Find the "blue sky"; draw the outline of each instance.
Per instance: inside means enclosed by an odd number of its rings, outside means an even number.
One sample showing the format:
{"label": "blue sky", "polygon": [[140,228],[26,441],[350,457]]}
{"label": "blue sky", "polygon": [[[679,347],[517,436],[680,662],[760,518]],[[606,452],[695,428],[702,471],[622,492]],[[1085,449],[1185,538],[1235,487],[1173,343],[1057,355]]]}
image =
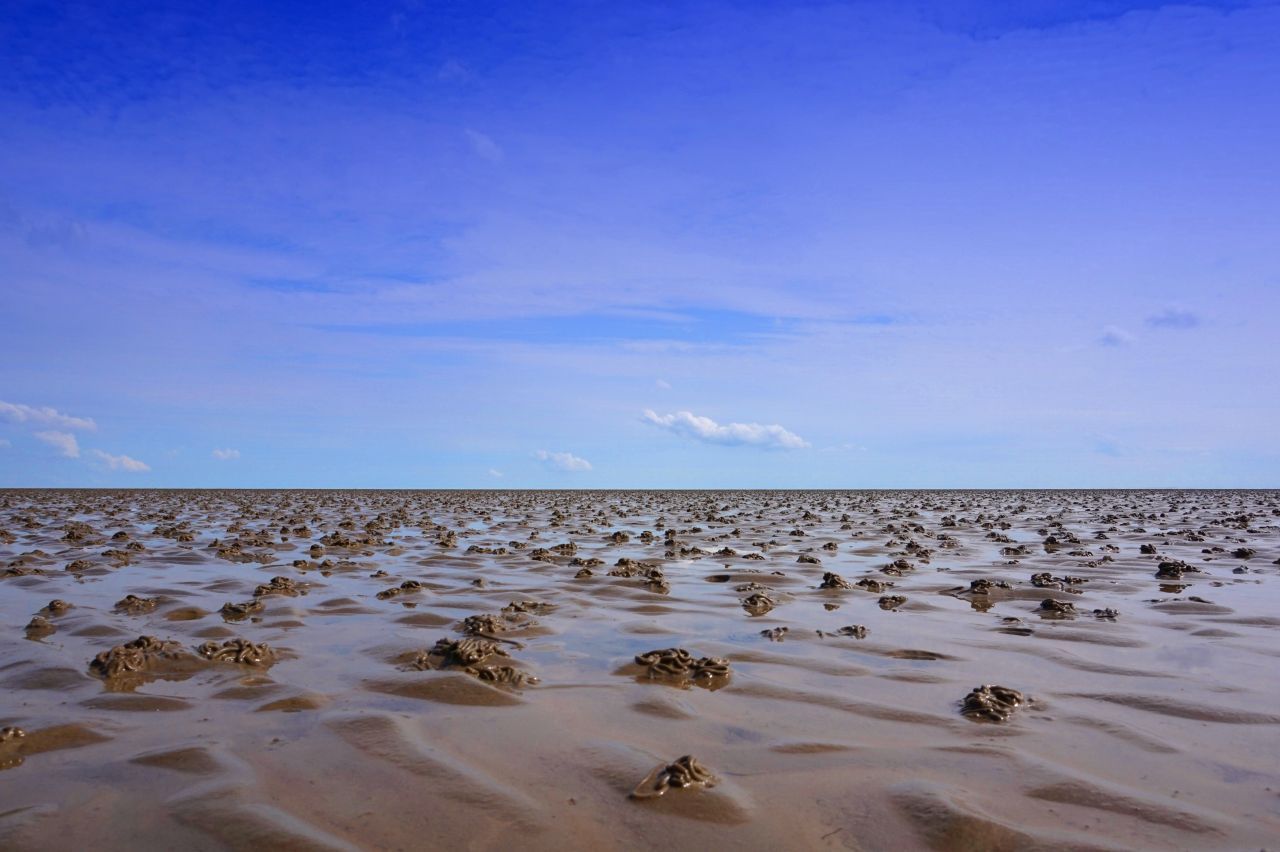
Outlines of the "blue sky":
{"label": "blue sky", "polygon": [[603,487],[969,487],[1280,486],[1280,346],[1280,5],[1274,2],[558,3],[38,4],[17,0],[0,26],[0,486]]}

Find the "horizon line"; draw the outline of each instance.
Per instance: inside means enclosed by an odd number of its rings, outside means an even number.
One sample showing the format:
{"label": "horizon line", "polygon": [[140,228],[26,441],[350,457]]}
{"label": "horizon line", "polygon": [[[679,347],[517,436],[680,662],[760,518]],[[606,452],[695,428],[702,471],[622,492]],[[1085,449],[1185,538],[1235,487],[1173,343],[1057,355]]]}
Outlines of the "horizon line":
{"label": "horizon line", "polygon": [[656,492],[786,491],[807,492],[890,491],[1138,491],[1280,491],[1280,486],[990,486],[893,486],[804,487],[786,486],[650,487],[619,486],[577,487],[431,487],[409,486],[125,486],[85,485],[81,486],[0,486],[0,491],[280,491],[389,491],[453,492],[580,492],[621,491]]}

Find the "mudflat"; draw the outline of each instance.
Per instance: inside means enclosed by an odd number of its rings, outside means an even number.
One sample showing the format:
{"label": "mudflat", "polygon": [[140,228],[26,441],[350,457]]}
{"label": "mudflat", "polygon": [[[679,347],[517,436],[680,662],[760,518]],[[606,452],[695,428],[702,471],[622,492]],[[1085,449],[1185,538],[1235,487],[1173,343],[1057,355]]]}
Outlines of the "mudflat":
{"label": "mudflat", "polygon": [[7,849],[267,848],[330,849],[1216,849],[1275,848],[1280,821],[1280,498],[1279,491],[547,491],[46,491],[0,490],[0,847]]}

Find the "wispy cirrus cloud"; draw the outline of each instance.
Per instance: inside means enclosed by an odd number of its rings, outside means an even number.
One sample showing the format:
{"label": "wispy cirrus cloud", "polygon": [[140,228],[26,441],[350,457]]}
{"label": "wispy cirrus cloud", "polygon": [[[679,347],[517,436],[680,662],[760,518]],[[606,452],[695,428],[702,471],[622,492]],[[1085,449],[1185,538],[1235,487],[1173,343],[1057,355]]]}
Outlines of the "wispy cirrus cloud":
{"label": "wispy cirrus cloud", "polygon": [[752,446],[779,449],[798,449],[810,447],[809,442],[779,424],[737,423],[720,424],[708,417],[696,415],[688,411],[680,411],[672,414],[660,415],[647,408],[643,413],[643,418],[646,422],[680,435],[709,443],[733,446]]}
{"label": "wispy cirrus cloud", "polygon": [[226,448],[215,448],[212,452],[212,457],[217,460],[223,461],[236,460],[240,458],[241,454],[238,449]]}
{"label": "wispy cirrus cloud", "polygon": [[561,471],[576,472],[590,471],[592,467],[591,463],[584,458],[576,456],[569,452],[552,452],[545,450],[539,450],[534,454],[538,459],[548,466]]}
{"label": "wispy cirrus cloud", "polygon": [[490,162],[497,163],[504,159],[504,153],[500,146],[488,135],[468,128],[465,133],[473,151],[482,158]]}
{"label": "wispy cirrus cloud", "polygon": [[148,472],[152,469],[144,462],[125,455],[113,455],[101,450],[95,449],[91,451],[97,459],[111,470],[116,470],[132,472]]}
{"label": "wispy cirrus cloud", "polygon": [[68,458],[77,458],[81,455],[76,437],[72,434],[65,432],[50,430],[33,433],[34,437],[58,450],[59,454]]}
{"label": "wispy cirrus cloud", "polygon": [[1115,326],[1107,326],[1102,331],[1097,339],[1098,343],[1103,346],[1117,348],[1131,345],[1134,341],[1134,336],[1122,328]]}
{"label": "wispy cirrus cloud", "polygon": [[1201,324],[1201,318],[1196,314],[1187,310],[1175,308],[1168,308],[1147,318],[1145,323],[1152,328],[1183,330],[1195,328]]}
{"label": "wispy cirrus cloud", "polygon": [[11,422],[39,426],[48,426],[66,429],[95,430],[97,425],[91,418],[77,417],[60,412],[51,407],[36,407],[24,404],[0,401],[0,417]]}

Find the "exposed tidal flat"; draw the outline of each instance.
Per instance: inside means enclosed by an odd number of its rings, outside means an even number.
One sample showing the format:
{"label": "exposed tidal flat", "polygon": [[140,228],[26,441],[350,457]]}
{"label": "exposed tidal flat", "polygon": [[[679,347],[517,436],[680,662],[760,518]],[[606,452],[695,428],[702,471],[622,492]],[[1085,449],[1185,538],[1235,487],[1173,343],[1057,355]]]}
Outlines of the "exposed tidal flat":
{"label": "exposed tidal flat", "polygon": [[0,847],[7,849],[245,848],[1134,849],[1276,849],[1280,824],[1280,491],[54,491],[0,490]]}

